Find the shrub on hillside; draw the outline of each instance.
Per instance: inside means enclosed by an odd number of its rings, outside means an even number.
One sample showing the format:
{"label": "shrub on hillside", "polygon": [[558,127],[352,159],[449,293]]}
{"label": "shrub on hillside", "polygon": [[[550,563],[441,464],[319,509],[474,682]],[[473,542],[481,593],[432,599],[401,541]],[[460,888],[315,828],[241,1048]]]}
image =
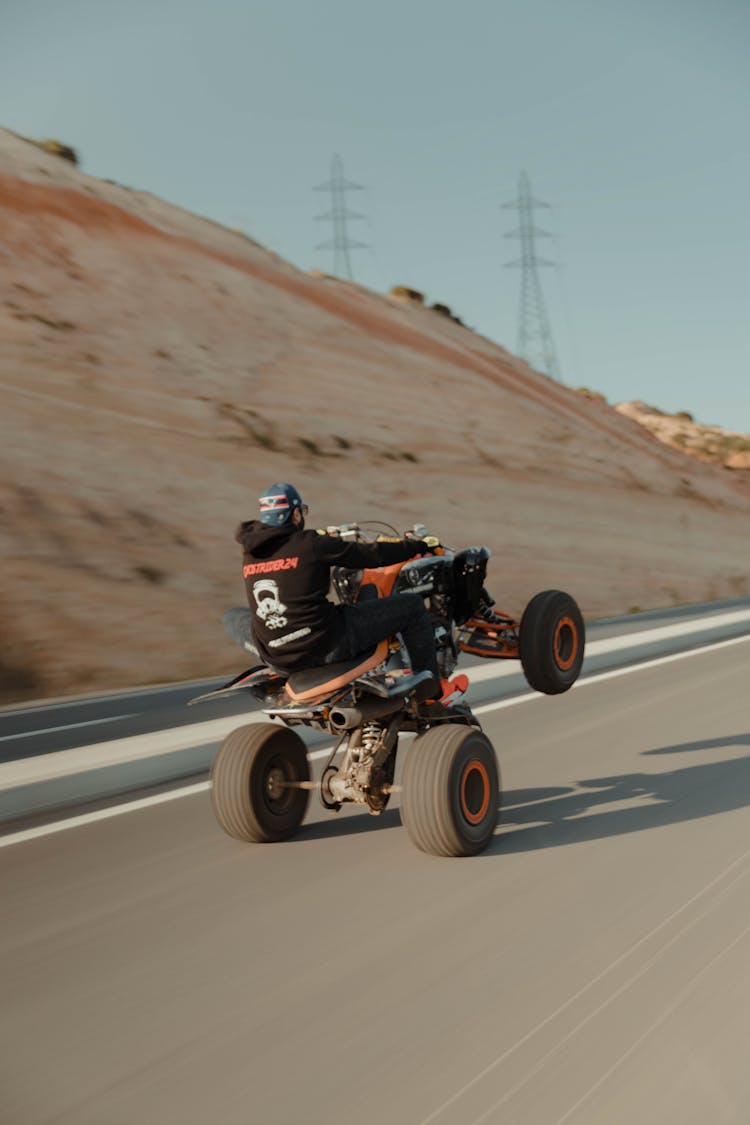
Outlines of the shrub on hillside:
{"label": "shrub on hillside", "polygon": [[605,396],[599,392],[590,389],[586,387],[575,388],[575,391],[582,396],[589,399],[606,403],[607,401]]}
{"label": "shrub on hillside", "polygon": [[54,139],[48,139],[43,141],[37,141],[33,142],[41,149],[45,151],[69,161],[74,165],[78,167],[79,161],[78,156],[75,150],[70,146]]}
{"label": "shrub on hillside", "polygon": [[408,300],[420,304],[424,304],[424,294],[418,291],[403,285],[398,285],[391,288],[389,295],[395,297]]}

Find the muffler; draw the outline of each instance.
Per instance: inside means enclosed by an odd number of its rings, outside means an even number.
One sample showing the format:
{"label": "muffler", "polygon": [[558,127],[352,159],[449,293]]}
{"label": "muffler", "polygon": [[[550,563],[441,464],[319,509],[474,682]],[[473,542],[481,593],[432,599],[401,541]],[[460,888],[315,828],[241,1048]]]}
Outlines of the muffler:
{"label": "muffler", "polygon": [[341,732],[354,729],[366,722],[383,718],[399,710],[403,704],[403,696],[394,699],[372,698],[361,701],[357,707],[333,707],[328,715],[329,723],[333,730]]}
{"label": "muffler", "polygon": [[362,716],[360,711],[355,708],[335,708],[330,711],[328,719],[330,726],[336,731],[343,731],[353,729],[362,724]]}

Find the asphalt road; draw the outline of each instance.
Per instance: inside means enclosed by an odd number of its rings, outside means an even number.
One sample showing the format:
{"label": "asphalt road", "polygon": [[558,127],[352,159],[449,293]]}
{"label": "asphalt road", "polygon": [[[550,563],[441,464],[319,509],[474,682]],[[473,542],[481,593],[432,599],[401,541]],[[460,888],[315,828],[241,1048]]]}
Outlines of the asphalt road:
{"label": "asphalt road", "polygon": [[414,849],[400,823],[397,802],[379,819],[360,812],[325,815],[313,796],[307,825],[294,840],[275,846],[242,845],[220,834],[205,791],[0,849],[0,974],[0,1120],[5,1125],[131,1125],[135,1122],[238,1125],[301,1122],[466,1125],[497,1121],[537,1125],[748,1121],[750,1114],[750,702],[750,637],[710,650],[588,679],[562,698],[531,696],[484,706],[481,717],[499,755],[506,798],[494,846],[481,857],[447,861]]}

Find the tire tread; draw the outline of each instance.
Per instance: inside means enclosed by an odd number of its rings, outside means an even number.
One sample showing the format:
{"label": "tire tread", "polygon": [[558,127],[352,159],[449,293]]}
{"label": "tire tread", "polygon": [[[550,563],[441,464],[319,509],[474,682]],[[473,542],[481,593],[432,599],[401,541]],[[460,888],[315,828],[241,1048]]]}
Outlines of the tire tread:
{"label": "tire tread", "polygon": [[234,838],[248,842],[263,843],[287,838],[297,829],[306,810],[310,794],[304,790],[298,790],[299,797],[295,804],[290,824],[271,831],[263,822],[253,804],[251,786],[253,768],[259,757],[273,741],[285,740],[289,751],[295,758],[299,780],[309,780],[309,768],[304,744],[296,733],[271,723],[245,725],[232,732],[224,739],[214,760],[211,772],[211,802],[215,817],[225,832]]}
{"label": "tire tread", "polygon": [[[578,677],[583,659],[585,644],[585,627],[579,607],[571,596],[562,591],[551,589],[539,593],[533,597],[526,607],[521,620],[519,640],[521,664],[528,683],[535,690],[548,695],[560,694],[568,690]],[[579,645],[579,652],[571,670],[564,673],[556,666],[552,653],[552,634],[558,619],[563,615],[572,616],[577,628]]]}
{"label": "tire tread", "polygon": [[[450,799],[451,775],[454,761],[469,735],[480,735],[491,755],[497,780],[495,791],[491,796],[491,804],[497,809],[499,790],[499,771],[490,742],[477,729],[454,725],[431,728],[416,740],[409,751],[404,770],[401,807],[402,819],[412,841],[421,850],[434,855],[455,857],[476,854],[487,846],[492,836],[491,831],[486,839],[472,840],[459,832],[452,813]],[[494,833],[496,815],[491,828]]]}

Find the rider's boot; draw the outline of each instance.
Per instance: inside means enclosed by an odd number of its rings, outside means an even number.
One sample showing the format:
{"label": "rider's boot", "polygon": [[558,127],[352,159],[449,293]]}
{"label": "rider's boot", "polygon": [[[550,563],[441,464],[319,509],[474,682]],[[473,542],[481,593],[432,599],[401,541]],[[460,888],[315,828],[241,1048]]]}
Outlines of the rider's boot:
{"label": "rider's boot", "polygon": [[469,685],[469,681],[466,675],[461,673],[449,680],[444,678],[440,678],[440,695],[433,698],[430,698],[424,701],[429,704],[439,703],[443,705],[456,701],[456,699],[467,691]]}
{"label": "rider's boot", "polygon": [[429,679],[424,681],[416,687],[414,695],[417,702],[422,703],[426,702],[437,694],[441,687],[441,682],[439,678],[433,675]]}
{"label": "rider's boot", "polygon": [[472,620],[477,620],[498,627],[506,627],[514,624],[513,619],[504,615],[495,613],[493,609],[495,602],[488,597],[485,591],[475,612],[472,616]]}

